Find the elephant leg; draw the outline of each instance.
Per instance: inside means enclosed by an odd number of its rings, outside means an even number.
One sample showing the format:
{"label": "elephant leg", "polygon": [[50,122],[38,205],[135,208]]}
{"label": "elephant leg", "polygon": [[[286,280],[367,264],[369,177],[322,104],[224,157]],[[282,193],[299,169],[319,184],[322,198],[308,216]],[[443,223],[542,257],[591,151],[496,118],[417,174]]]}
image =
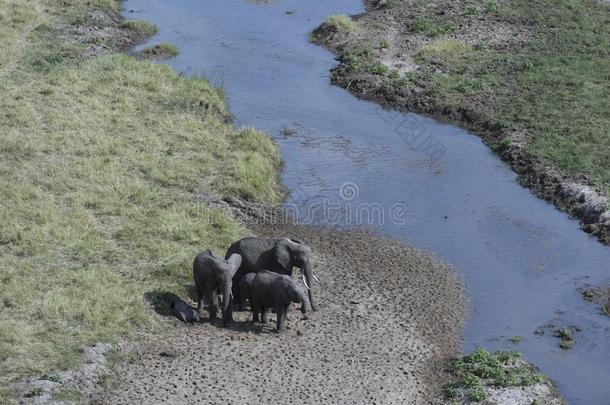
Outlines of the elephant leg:
{"label": "elephant leg", "polygon": [[269,322],[269,313],[270,309],[267,307],[262,307],[261,310],[261,323],[263,323],[265,324]]}
{"label": "elephant leg", "polygon": [[253,300],[252,303],[251,309],[252,309],[253,318],[252,322],[260,322],[260,318],[259,315],[260,311],[260,307],[257,302]]}
{"label": "elephant leg", "polygon": [[207,295],[209,304],[208,307],[210,321],[211,321],[215,320],[217,316],[218,306],[218,295],[216,289],[212,289],[210,292],[209,290]]}
{"label": "elephant leg", "polygon": [[196,288],[197,309],[199,311],[201,311],[203,304],[204,294],[202,290],[198,288]]}
{"label": "elephant leg", "polygon": [[283,304],[280,304],[276,306],[277,318],[277,332],[282,332],[285,328],[285,326],[286,314],[288,310],[288,306]]}
{"label": "elephant leg", "polygon": [[[242,269],[241,268],[237,270],[232,279],[232,290],[233,298],[234,302],[240,304],[240,305],[243,300],[241,296],[241,292],[239,287],[241,279],[245,273],[244,273]],[[243,310],[240,306],[239,309],[240,311]]]}

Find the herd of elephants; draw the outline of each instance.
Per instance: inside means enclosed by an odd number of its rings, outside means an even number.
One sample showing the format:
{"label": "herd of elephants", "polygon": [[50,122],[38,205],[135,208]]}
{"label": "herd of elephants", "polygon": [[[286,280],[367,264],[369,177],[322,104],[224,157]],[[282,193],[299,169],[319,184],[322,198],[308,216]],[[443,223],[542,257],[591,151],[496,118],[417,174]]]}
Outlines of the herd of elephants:
{"label": "herd of elephants", "polygon": [[[301,312],[306,313],[309,308],[315,312],[318,308],[312,296],[313,280],[320,281],[313,275],[311,247],[298,240],[289,238],[271,238],[247,237],[237,241],[230,246],[224,258],[207,249],[196,256],[193,265],[193,274],[196,293],[197,309],[192,308],[180,299],[175,299],[171,305],[174,315],[185,322],[201,321],[200,313],[206,300],[210,321],[215,321],[220,304],[220,298],[222,294],[222,321],[224,327],[233,321],[232,312],[233,301],[243,310],[248,299],[253,315],[253,322],[267,323],[270,309],[274,308],[277,316],[277,332],[284,330],[287,311],[292,303],[301,303]],[[293,267],[299,267],[303,286],[292,278]]]}

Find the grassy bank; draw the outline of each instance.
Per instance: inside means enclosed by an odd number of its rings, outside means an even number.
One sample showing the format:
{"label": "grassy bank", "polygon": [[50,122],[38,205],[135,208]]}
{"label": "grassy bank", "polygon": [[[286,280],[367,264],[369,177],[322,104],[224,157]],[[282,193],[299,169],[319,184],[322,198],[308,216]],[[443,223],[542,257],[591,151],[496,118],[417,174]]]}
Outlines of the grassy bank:
{"label": "grassy bank", "polygon": [[515,403],[537,405],[560,405],[564,404],[552,383],[547,377],[541,374],[517,352],[507,352],[503,351],[489,352],[483,349],[478,349],[469,354],[452,360],[449,366],[449,371],[452,381],[446,388],[445,396],[449,405],[460,404],[488,403],[492,404]]}
{"label": "grassy bank", "polygon": [[185,297],[192,259],[199,250],[209,247],[219,251],[247,231],[219,210],[197,203],[197,194],[238,195],[250,200],[273,201],[281,197],[276,175],[280,162],[276,147],[266,136],[251,129],[238,130],[231,126],[222,91],[201,80],[184,78],[164,66],[136,60],[115,51],[155,30],[145,22],[124,24],[117,18],[119,2],[114,0],[0,0],[0,231],[0,388],[21,378],[79,364],[84,346],[101,341],[112,341],[138,328],[157,325],[144,295],[155,290],[173,291]]}
{"label": "grassy bank", "polygon": [[336,15],[314,32],[313,39],[336,51],[342,64],[333,72],[333,80],[358,95],[390,106],[433,114],[459,123],[483,135],[490,145],[500,152],[516,147],[528,157],[516,159],[532,159],[564,177],[597,187],[606,196],[610,195],[610,29],[610,5],[605,1],[579,0],[541,1],[523,0],[488,1],[468,0],[450,1],[389,0],[385,2],[366,1],[368,12],[348,22]]}

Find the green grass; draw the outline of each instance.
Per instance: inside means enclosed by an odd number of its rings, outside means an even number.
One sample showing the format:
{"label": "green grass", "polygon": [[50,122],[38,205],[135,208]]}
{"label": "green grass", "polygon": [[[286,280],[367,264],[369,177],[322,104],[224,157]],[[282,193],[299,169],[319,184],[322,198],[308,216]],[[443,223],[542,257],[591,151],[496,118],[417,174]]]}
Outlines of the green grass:
{"label": "green grass", "polygon": [[452,23],[444,21],[440,21],[428,19],[420,19],[415,21],[411,25],[411,29],[413,32],[422,34],[427,36],[434,37],[442,35],[446,35],[456,32],[456,27]]}
{"label": "green grass", "polygon": [[[117,1],[80,2],[60,0],[39,1],[0,1],[0,15],[3,21],[17,9],[22,17],[10,25],[0,24],[6,35],[0,41],[0,57],[9,60],[0,76],[0,235],[0,387],[22,378],[76,366],[82,361],[83,347],[101,341],[112,342],[138,328],[157,328],[158,322],[144,296],[148,291],[163,290],[187,296],[185,285],[190,282],[190,264],[196,252],[209,247],[221,253],[233,241],[248,231],[222,211],[197,202],[198,193],[229,194],[259,201],[278,201],[282,194],[276,178],[281,159],[271,139],[252,129],[239,130],[227,123],[229,116],[222,91],[201,80],[183,78],[166,66],[140,61],[125,55],[111,53],[83,60],[79,56],[88,44],[73,43],[58,34],[70,20],[81,24],[90,10],[117,10]],[[24,38],[21,46],[9,39]]]}
{"label": "green grass", "polygon": [[63,401],[73,403],[84,403],[83,396],[81,392],[75,389],[67,388],[63,388],[51,396],[51,399],[55,401]]}
{"label": "green grass", "polygon": [[155,25],[143,20],[127,20],[122,23],[121,27],[129,30],[134,32],[143,37],[153,36],[157,31],[157,27]]}
{"label": "green grass", "polygon": [[137,53],[137,57],[138,56],[142,58],[157,59],[165,59],[176,56],[178,53],[178,49],[174,45],[167,43],[162,43],[151,46],[145,48]]}
{"label": "green grass", "polygon": [[[386,80],[383,85],[389,94],[398,93],[406,86],[420,88],[418,92],[426,97],[426,104],[433,104],[435,110],[454,117],[466,110],[481,121],[481,126],[500,136],[496,146],[501,147],[512,133],[524,134],[525,150],[542,162],[566,175],[586,177],[610,196],[610,65],[610,4],[602,1],[582,0],[552,0],[461,1],[449,7],[447,1],[394,0],[384,9],[367,14],[352,23],[362,25],[364,34],[348,36],[347,43],[338,46],[341,60],[348,64],[351,88],[358,88],[360,82],[367,79],[376,92],[379,85],[378,73],[367,68],[379,62],[383,52],[377,51],[363,58],[357,51],[366,48],[379,49],[379,39],[387,36],[386,27],[374,18],[390,13],[398,26],[429,37],[419,48],[411,51],[420,68],[407,73],[404,81],[395,80],[390,72],[385,73]],[[472,34],[476,26],[487,32],[479,37]],[[442,38],[451,33],[452,39]]]}
{"label": "green grass", "polygon": [[456,60],[469,54],[472,50],[472,46],[464,42],[455,40],[438,40],[422,46],[417,53],[418,61],[424,63],[433,61],[437,61],[440,63],[445,63]]}
{"label": "green grass", "polygon": [[499,387],[522,386],[529,386],[546,380],[541,374],[536,373],[535,369],[522,359],[518,352],[489,352],[483,349],[478,349],[470,354],[453,360],[450,365],[449,369],[458,379],[456,386],[461,386],[471,388],[484,385]]}
{"label": "green grass", "polygon": [[329,26],[334,28],[339,31],[351,31],[355,27],[355,23],[349,16],[345,15],[332,15],[325,20],[325,24]]}
{"label": "green grass", "polygon": [[453,360],[449,366],[449,371],[452,375],[454,381],[446,387],[445,396],[449,399],[464,397],[472,401],[482,401],[488,397],[487,387],[522,387],[548,381],[546,377],[537,373],[533,367],[523,360],[518,352],[489,352],[483,349],[478,349],[470,354]]}
{"label": "green grass", "polygon": [[[584,174],[608,192],[610,188],[610,133],[610,41],[609,6],[600,2],[570,0],[546,1],[513,0],[506,2],[482,2],[498,19],[514,27],[526,27],[530,36],[523,46],[508,50],[498,48],[476,49],[439,60],[447,75],[447,81],[427,70],[421,78],[431,84],[431,91],[445,107],[466,105],[482,113],[490,121],[502,124],[504,132],[526,130],[529,150],[540,159],[568,174]],[[462,91],[464,80],[479,80],[481,84],[470,91]],[[477,97],[484,94],[484,100]]]}

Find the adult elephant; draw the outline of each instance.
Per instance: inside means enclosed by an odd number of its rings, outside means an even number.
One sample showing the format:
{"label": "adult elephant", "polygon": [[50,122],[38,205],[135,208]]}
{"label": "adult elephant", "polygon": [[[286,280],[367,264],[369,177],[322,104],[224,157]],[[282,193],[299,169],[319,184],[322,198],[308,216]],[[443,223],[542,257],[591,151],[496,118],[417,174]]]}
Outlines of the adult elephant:
{"label": "adult elephant", "polygon": [[242,258],[242,262],[233,279],[233,293],[237,301],[241,302],[238,290],[240,280],[246,273],[257,273],[262,270],[267,270],[276,273],[292,276],[294,267],[298,267],[301,271],[301,276],[308,291],[309,302],[313,311],[317,311],[318,307],[313,298],[312,290],[315,278],[312,267],[312,253],[310,247],[297,239],[279,238],[246,237],[232,244],[229,248],[226,255],[227,259],[233,254],[239,254]]}
{"label": "adult elephant", "polygon": [[204,295],[209,303],[208,308],[211,322],[216,318],[218,307],[218,293],[220,292],[223,297],[222,301],[223,325],[226,325],[232,321],[231,301],[233,277],[242,263],[242,257],[238,254],[229,254],[226,260],[216,254],[209,249],[198,254],[193,263],[193,273],[197,297],[197,309],[201,311]]}

